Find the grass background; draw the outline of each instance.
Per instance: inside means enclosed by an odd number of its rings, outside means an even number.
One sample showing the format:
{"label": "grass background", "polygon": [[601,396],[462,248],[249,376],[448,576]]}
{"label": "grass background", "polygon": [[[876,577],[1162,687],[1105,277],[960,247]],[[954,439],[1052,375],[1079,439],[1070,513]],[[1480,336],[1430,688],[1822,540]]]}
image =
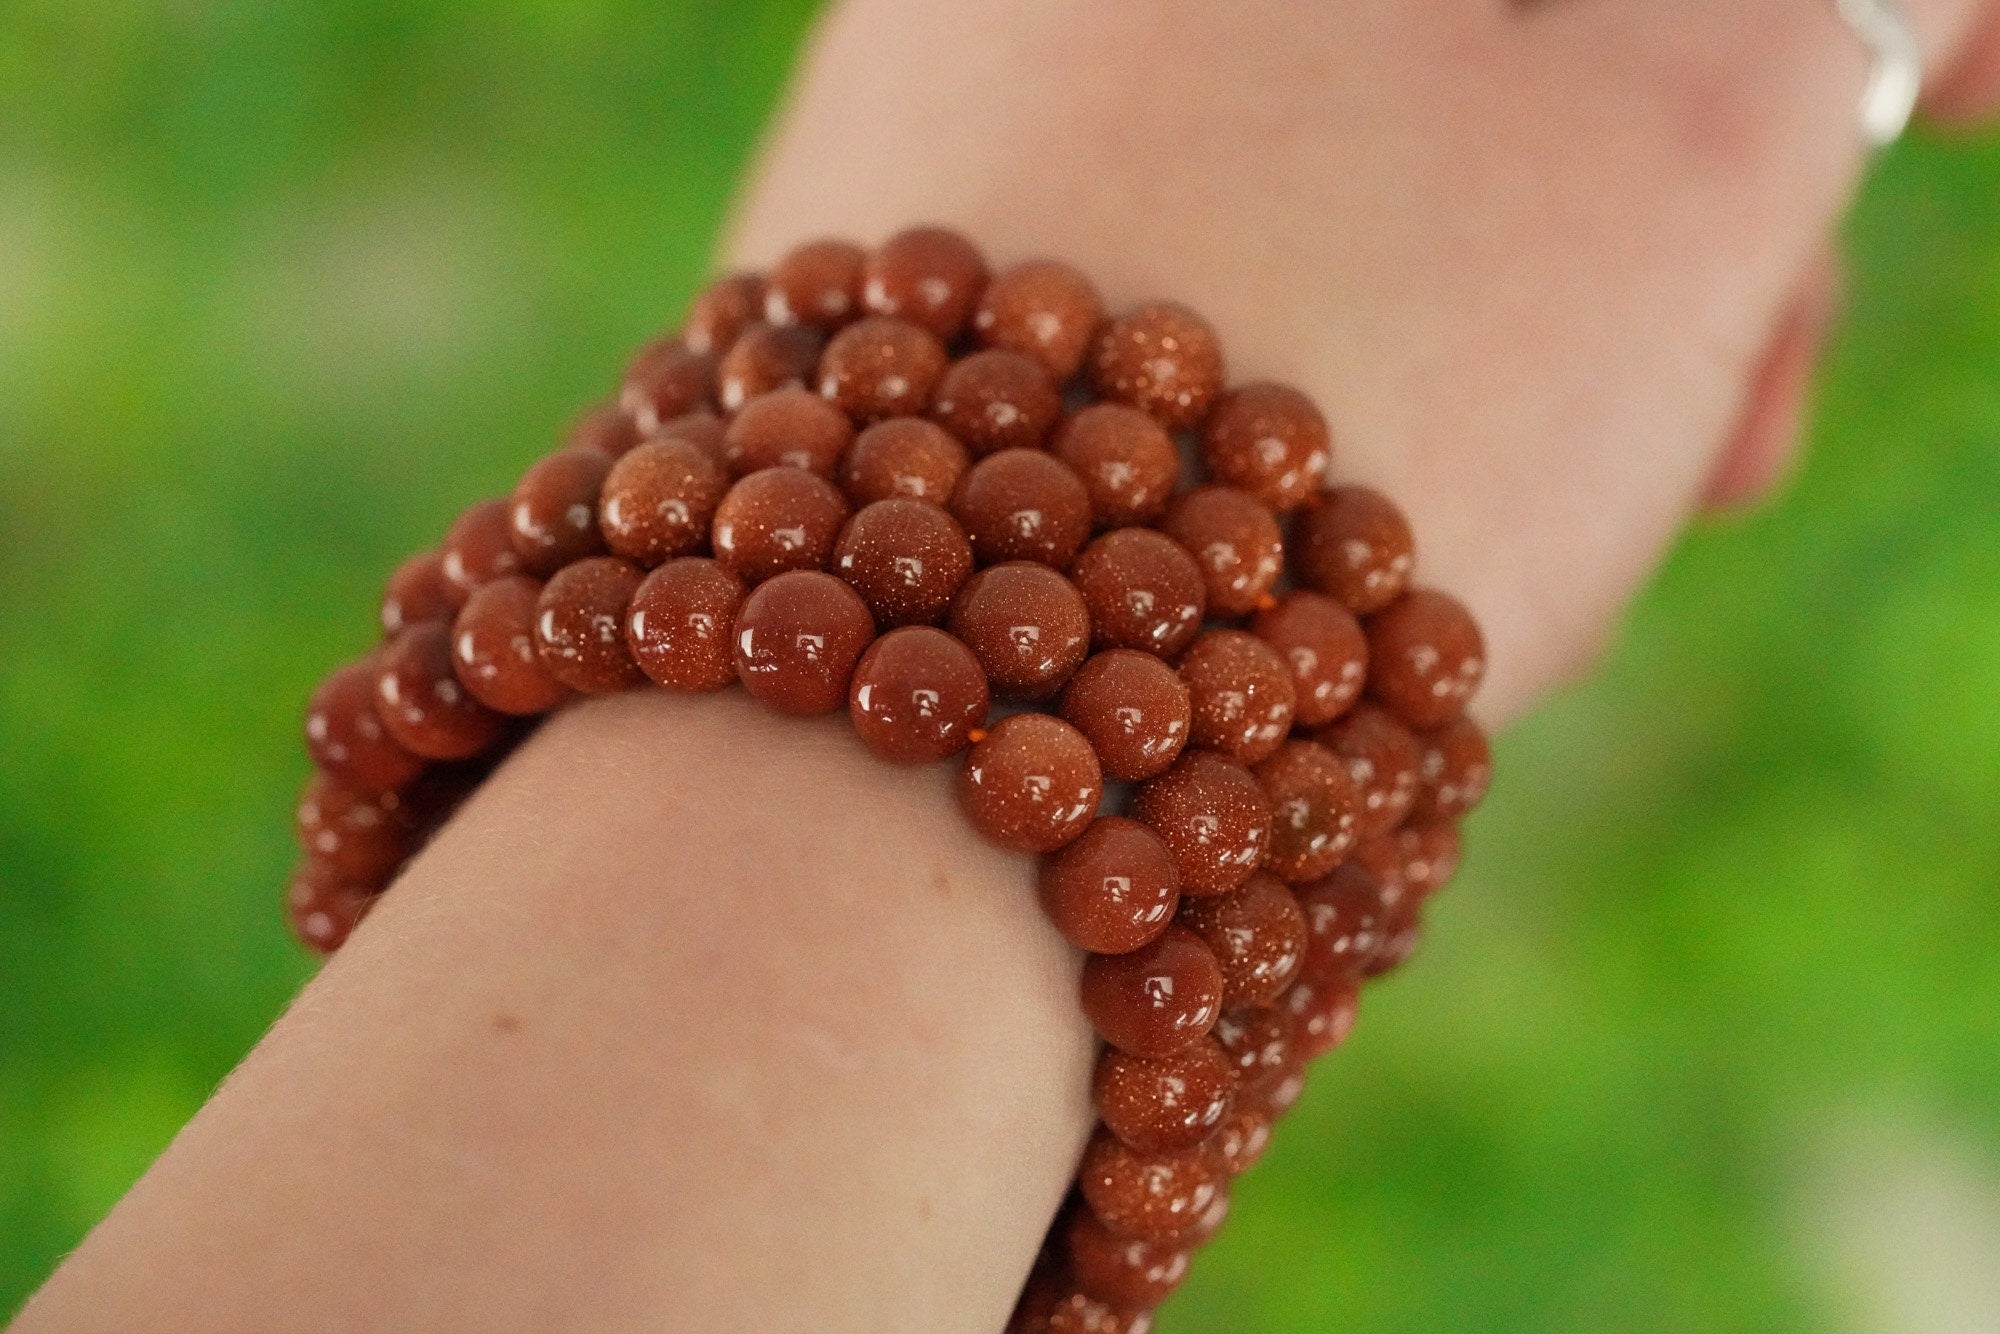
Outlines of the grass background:
{"label": "grass background", "polygon": [[[379,577],[472,496],[503,490],[640,338],[671,320],[699,279],[726,197],[810,13],[807,3],[263,0],[256,4],[10,0],[0,7],[0,1310],[17,1303],[137,1175],[308,974],[274,912],[301,757],[297,709],[319,670],[364,641]],[[1873,1326],[1837,1236],[1843,1179],[1916,1146],[1948,1144],[1951,1181],[1976,1191],[2000,1136],[2000,448],[2000,144],[1916,139],[1881,164],[1853,220],[1854,300],[1822,392],[1812,462],[1785,502],[1751,520],[1692,534],[1636,610],[1608,669],[1505,741],[1499,790],[1472,827],[1472,867],[1438,909],[1422,964],[1373,996],[1356,1041],[1323,1072],[1164,1325],[1167,1330],[1799,1330]]]}

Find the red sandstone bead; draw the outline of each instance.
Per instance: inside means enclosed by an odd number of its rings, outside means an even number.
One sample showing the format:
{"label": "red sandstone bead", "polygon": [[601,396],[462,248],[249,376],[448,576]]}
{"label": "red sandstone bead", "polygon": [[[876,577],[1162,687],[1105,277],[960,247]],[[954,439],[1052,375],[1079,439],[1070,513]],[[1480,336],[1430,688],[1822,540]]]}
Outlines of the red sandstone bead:
{"label": "red sandstone bead", "polygon": [[1220,1170],[1210,1157],[1198,1149],[1169,1154],[1146,1154],[1129,1148],[1107,1130],[1100,1129],[1086,1148],[1078,1174],[1078,1186],[1093,1211],[1113,1232],[1141,1240],[1168,1241],[1198,1222],[1220,1189]]}
{"label": "red sandstone bead", "polygon": [[833,570],[859,592],[879,625],[886,627],[934,623],[943,619],[958,591],[973,572],[973,552],[962,528],[952,516],[936,506],[898,497],[872,503],[855,514],[844,527],[833,550]]}
{"label": "red sandstone bead", "polygon": [[958,781],[959,801],[975,828],[992,841],[1015,850],[1037,853],[1051,852],[1076,838],[1095,816],[1103,793],[1100,765],[1087,740],[1070,725],[1045,713],[1020,713],[1003,718],[970,750]]}
{"label": "red sandstone bead", "polygon": [[678,440],[694,445],[713,462],[721,466],[723,458],[723,440],[725,428],[722,420],[710,411],[703,409],[664,422],[650,438],[657,440]]}
{"label": "red sandstone bead", "polygon": [[1165,429],[1144,412],[1120,404],[1098,403],[1084,407],[1064,422],[1051,445],[1052,452],[1070,466],[1086,484],[1096,521],[1103,527],[1156,524],[1166,512],[1182,470],[1179,451]]}
{"label": "red sandstone bead", "polygon": [[1345,760],[1361,796],[1357,834],[1364,841],[1388,832],[1403,820],[1415,799],[1422,757],[1421,744],[1412,732],[1385,710],[1371,703],[1361,703],[1313,737]]}
{"label": "red sandstone bead", "polygon": [[899,496],[945,506],[970,463],[965,447],[938,425],[920,418],[900,417],[877,422],[861,432],[841,464],[839,484],[856,507]]}
{"label": "red sandstone bead", "polygon": [[1091,514],[1088,494],[1081,480],[1064,463],[1037,450],[1004,450],[979,461],[964,474],[948,502],[951,511],[964,526],[982,565],[1014,560],[1035,560],[1061,570],[1068,567],[1090,534]]}
{"label": "red sandstone bead", "polygon": [[900,318],[927,330],[941,341],[949,342],[963,329],[986,285],[988,275],[985,262],[975,247],[958,233],[934,225],[907,229],[891,237],[865,261],[862,278],[862,303],[871,314]]}
{"label": "red sandstone bead", "polygon": [[[1445,885],[1456,872],[1461,856],[1460,838],[1456,826],[1445,821],[1413,820],[1377,842],[1386,842],[1394,848],[1393,876],[1398,879],[1405,895],[1420,900],[1427,898]],[[1377,855],[1371,851],[1371,866]]]}
{"label": "red sandstone bead", "polygon": [[1079,1290],[1102,1301],[1131,1308],[1156,1306],[1174,1291],[1186,1276],[1190,1258],[1184,1250],[1118,1236],[1110,1231],[1088,1208],[1074,1209],[1063,1231],[1070,1271]]}
{"label": "red sandstone bead", "polygon": [[1071,574],[1090,611],[1094,641],[1099,647],[1141,649],[1171,659],[1185,649],[1200,631],[1206,604],[1205,584],[1199,567],[1183,548],[1158,532],[1142,528],[1123,528],[1098,537],[1078,557]]}
{"label": "red sandstone bead", "polygon": [[1151,1334],[1153,1323],[1151,1312],[1143,1310],[1127,1310],[1077,1291],[1062,1293],[1050,1310],[1045,1327],[1049,1334]]}
{"label": "red sandstone bead", "polygon": [[1082,1007],[1100,1036],[1117,1048],[1138,1057],[1163,1058],[1186,1048],[1210,1032],[1220,1011],[1224,977],[1213,952],[1198,935],[1177,923],[1137,950],[1115,955],[1093,954],[1085,961],[1080,990]]}
{"label": "red sandstone bead", "polygon": [[1040,700],[1055,694],[1085,660],[1089,645],[1089,617],[1081,596],[1068,580],[1045,565],[1017,560],[980,570],[963,586],[950,611],[949,628],[976,655],[998,695]]}
{"label": "red sandstone bead", "polygon": [[838,409],[803,387],[785,387],[746,401],[724,434],[724,460],[732,476],[739,477],[770,467],[792,466],[830,478],[854,439],[854,427]]}
{"label": "red sandstone bead", "polygon": [[633,563],[610,557],[596,557],[567,566],[548,581],[539,597],[535,627],[537,653],[552,676],[568,687],[586,693],[611,693],[642,683],[645,678],[634,659],[625,634],[627,608],[644,575]]}
{"label": "red sandstone bead", "polygon": [[379,653],[333,670],[316,689],[307,708],[304,729],[309,753],[316,767],[360,792],[377,793],[402,789],[424,769],[423,761],[396,742],[384,728],[374,705],[380,672]]}
{"label": "red sandstone bead", "polygon": [[597,504],[611,460],[596,450],[571,448],[552,453],[528,467],[509,499],[509,537],[522,570],[543,579],[573,561],[603,553],[605,547],[597,523]]}
{"label": "red sandstone bead", "polygon": [[1121,816],[1098,817],[1067,846],[1041,861],[1038,884],[1041,903],[1049,919],[1066,938],[1084,950],[1100,954],[1126,954],[1153,941],[1171,924],[1179,899],[1179,876],[1163,843],[1146,827]]}
{"label": "red sandstone bead", "polygon": [[605,545],[617,556],[647,566],[700,551],[707,542],[711,523],[729,484],[716,462],[698,445],[684,439],[670,437],[651,440],[630,451],[612,467],[603,484],[599,521]]}
{"label": "red sandstone bead", "polygon": [[945,759],[970,745],[973,731],[984,721],[989,705],[988,679],[970,650],[945,632],[928,626],[906,626],[875,639],[862,656],[851,680],[849,715],[859,736],[874,754],[898,764],[923,764]]}
{"label": "red sandstone bead", "polygon": [[1297,1068],[1300,1059],[1283,1016],[1268,1007],[1224,1009],[1213,1029],[1214,1039],[1233,1066],[1237,1079],[1237,1088],[1246,1105],[1254,1106]]}
{"label": "red sandstone bead", "polygon": [[615,461],[636,444],[641,438],[635,421],[615,404],[603,404],[587,411],[572,424],[564,439],[564,448],[594,450]]}
{"label": "red sandstone bead", "polygon": [[542,583],[518,574],[486,584],[472,595],[453,623],[451,640],[453,669],[461,683],[478,702],[498,712],[513,715],[535,715],[551,709],[569,693],[550,673],[538,655],[534,633]]}
{"label": "red sandstone bead", "polygon": [[1245,881],[1260,864],[1268,846],[1271,814],[1269,799],[1250,771],[1212,752],[1196,751],[1185,754],[1165,773],[1143,784],[1133,798],[1132,815],[1159,835],[1174,857],[1184,895],[1199,896],[1223,893]]}
{"label": "red sandstone bead", "polygon": [[1219,342],[1210,326],[1190,309],[1169,301],[1144,305],[1111,322],[1099,335],[1091,354],[1091,376],[1103,397],[1147,411],[1171,429],[1191,428],[1201,423],[1222,389],[1224,369]]}
{"label": "red sandstone bead", "polygon": [[789,252],[772,267],[766,278],[765,319],[775,325],[801,324],[824,330],[836,329],[860,314],[860,290],[866,253],[858,246],[844,240],[824,239],[806,242]]}
{"label": "red sandstone bead", "polygon": [[1288,665],[1273,647],[1244,631],[1223,629],[1203,633],[1186,652],[1178,668],[1191,693],[1191,744],[1214,749],[1244,765],[1253,764],[1273,753],[1288,735],[1295,708],[1295,689]]}
{"label": "red sandstone bead", "polygon": [[1294,532],[1295,568],[1303,583],[1340,601],[1357,615],[1366,615],[1388,605],[1407,589],[1414,566],[1414,540],[1409,524],[1399,509],[1382,494],[1361,486],[1337,486],[1300,515]]}
{"label": "red sandstone bead", "polygon": [[1330,460],[1330,439],[1325,420],[1311,400],[1297,390],[1283,385],[1261,382],[1239,386],[1221,397],[1203,425],[1202,455],[1210,476],[1220,483],[1242,489],[1280,513],[1291,512],[1321,492]]}
{"label": "red sandstone bead", "polygon": [[711,533],[716,560],[751,586],[787,571],[822,569],[830,559],[836,538],[850,511],[842,494],[825,479],[797,468],[772,468],[743,477],[730,488],[716,508]]}
{"label": "red sandstone bead", "polygon": [[1462,716],[1443,727],[1418,735],[1421,751],[1418,773],[1418,789],[1411,813],[1412,820],[1455,821],[1472,811],[1485,796],[1491,777],[1491,751],[1484,733],[1470,718]]}
{"label": "red sandstone bead", "polygon": [[874,636],[874,626],[864,603],[844,582],[818,571],[798,570],[780,574],[755,588],[745,599],[734,629],[737,674],[754,697],[780,712],[799,715],[830,713],[845,704],[856,664]]}
{"label": "red sandstone bead", "polygon": [[736,680],[733,638],[735,623],[745,595],[743,583],[714,560],[686,556],[666,563],[648,574],[631,596],[624,628],[633,660],[650,679],[669,689],[687,693],[715,691]]}
{"label": "red sandstone bead", "polygon": [[845,328],[831,339],[820,359],[817,385],[819,393],[857,423],[923,413],[948,365],[948,354],[935,337],[917,326],[885,317],[869,317]]}
{"label": "red sandstone bead", "polygon": [[1216,1194],[1208,1206],[1185,1228],[1163,1243],[1191,1252],[1205,1245],[1215,1237],[1228,1216],[1230,1202],[1227,1177],[1218,1175]]}
{"label": "red sandstone bead", "polygon": [[989,283],[972,321],[980,345],[1014,351],[1036,358],[1059,383],[1074,377],[1105,314],[1097,289],[1084,275],[1066,264],[1048,260],[1030,260],[998,274]]}
{"label": "red sandstone bead", "polygon": [[451,629],[434,621],[408,629],[384,649],[376,689],[375,709],[391,739],[411,753],[435,760],[462,759],[481,753],[500,738],[506,719],[477,701],[457,679],[452,666]]}
{"label": "red sandstone bead", "polygon": [[520,562],[512,544],[509,505],[505,500],[493,499],[472,505],[460,514],[448,530],[440,549],[442,571],[447,582],[464,596],[486,582],[519,572]]}
{"label": "red sandstone bead", "polygon": [[330,955],[341,946],[373,905],[376,895],[370,888],[345,879],[327,867],[308,858],[294,874],[286,893],[286,909],[289,925],[300,940],[321,955]]}
{"label": "red sandstone bead", "polygon": [[1008,449],[1040,449],[1061,414],[1062,406],[1057,387],[1041,364],[1028,357],[1001,349],[973,353],[950,366],[936,387],[931,412],[933,419],[965,444],[976,457]]}
{"label": "red sandstone bead", "polygon": [[1233,1177],[1246,1173],[1262,1156],[1271,1140],[1272,1124],[1269,1114],[1260,1107],[1234,1107],[1218,1127],[1206,1148],[1226,1174]]}
{"label": "red sandstone bead", "polygon": [[1283,571],[1283,539],[1277,520],[1265,504],[1244,492],[1227,487],[1204,486],[1179,498],[1161,528],[1192,555],[1204,576],[1210,614],[1230,616],[1245,615],[1268,604],[1270,592]]}
{"label": "red sandstone bead", "polygon": [[1371,666],[1368,686],[1377,698],[1414,728],[1438,728],[1458,717],[1482,680],[1486,666],[1483,635],[1465,607],[1455,599],[1438,591],[1416,589],[1370,618],[1366,624]]}
{"label": "red sandstone bead", "polygon": [[1266,1113],[1275,1119],[1284,1115],[1299,1101],[1305,1087],[1305,1074],[1304,1063],[1295,1059],[1294,1066],[1288,1073],[1260,1097],[1261,1104]]}
{"label": "red sandstone bead", "polygon": [[718,361],[713,355],[692,351],[677,338],[660,338],[642,348],[629,365],[620,389],[619,403],[622,410],[632,418],[642,437],[651,434],[664,422],[702,408],[712,400]]}
{"label": "red sandstone bead", "polygon": [[682,342],[694,353],[719,356],[731,347],[745,328],[762,316],[766,287],[762,277],[756,273],[743,272],[726,275],[715,280],[697,296],[691,305],[682,332]]}
{"label": "red sandstone bead", "polygon": [[1358,1013],[1359,994],[1358,977],[1327,982],[1305,979],[1295,982],[1280,998],[1275,1008],[1287,1021],[1295,1050],[1302,1060],[1316,1060],[1344,1042],[1351,1032]]}
{"label": "red sandstone bead", "polygon": [[1329,749],[1311,741],[1291,740],[1253,770],[1272,804],[1272,833],[1264,867],[1286,883],[1294,884],[1315,879],[1330,871],[1357,846],[1361,793],[1345,761]]}
{"label": "red sandstone bead", "polygon": [[1294,894],[1307,926],[1307,941],[1300,972],[1301,979],[1328,990],[1361,977],[1385,941],[1386,914],[1380,881],[1364,868],[1349,862],[1318,880],[1297,888]]}
{"label": "red sandstone bead", "polygon": [[305,787],[295,811],[295,831],[302,849],[336,877],[370,889],[382,886],[413,850],[415,832],[400,797],[394,793],[364,794],[322,774],[316,774]]}
{"label": "red sandstone bead", "polygon": [[1089,658],[1065,686],[1060,707],[1061,715],[1090,739],[1109,778],[1123,782],[1138,782],[1164,772],[1180,754],[1188,739],[1191,710],[1189,690],[1177,672],[1153,655],[1125,649],[1111,649]]}
{"label": "red sandstone bead", "polygon": [[824,337],[813,329],[801,326],[755,323],[746,328],[719,361],[716,373],[716,400],[725,411],[734,412],[756,398],[789,387],[809,386],[823,351]]}
{"label": "red sandstone bead", "polygon": [[1186,901],[1180,913],[1180,921],[1203,938],[1217,957],[1224,979],[1223,1005],[1229,1007],[1269,1005],[1297,975],[1306,941],[1306,925],[1298,905],[1284,883],[1261,871],[1227,894]]}
{"label": "red sandstone bead", "polygon": [[1371,979],[1393,971],[1405,964],[1421,944],[1423,926],[1421,901],[1411,898],[1390,912],[1386,923],[1384,940],[1381,947],[1365,966],[1364,976]]}
{"label": "red sandstone bead", "polygon": [[1359,696],[1366,680],[1367,643],[1359,622],[1338,601],[1320,594],[1299,590],[1257,614],[1250,629],[1287,659],[1295,685],[1297,726],[1321,727],[1345,712]]}
{"label": "red sandstone bead", "polygon": [[1231,1064],[1212,1040],[1204,1038],[1169,1056],[1155,1059],[1135,1057],[1111,1047],[1101,1053],[1093,1081],[1093,1098],[1106,1127],[1127,1145],[1146,1154],[1191,1149],[1205,1142],[1227,1113],[1235,1076]]}
{"label": "red sandstone bead", "polygon": [[398,566],[386,583],[380,609],[380,621],[386,636],[393,637],[409,626],[426,621],[449,621],[463,602],[466,594],[445,579],[440,554],[427,550],[411,557]]}

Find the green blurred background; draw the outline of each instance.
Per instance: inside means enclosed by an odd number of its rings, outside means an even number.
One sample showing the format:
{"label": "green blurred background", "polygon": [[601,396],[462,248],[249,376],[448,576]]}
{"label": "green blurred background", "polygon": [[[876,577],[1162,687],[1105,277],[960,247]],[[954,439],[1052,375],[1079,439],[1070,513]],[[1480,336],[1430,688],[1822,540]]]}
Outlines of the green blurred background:
{"label": "green blurred background", "polygon": [[[303,697],[319,671],[366,640],[380,576],[473,496],[503,490],[643,337],[673,319],[698,280],[728,194],[810,15],[810,4],[265,0],[258,3],[0,3],[0,1310],[16,1304],[129,1184],[309,973],[277,920]],[[1852,222],[1854,300],[1822,392],[1812,462],[1781,505],[1690,537],[1637,609],[1607,669],[1506,740],[1501,781],[1419,966],[1374,994],[1346,1056],[1329,1063],[1164,1324],[1167,1331],[1993,1329],[2000,1297],[2000,423],[2000,145],[1916,139],[1882,162]]]}

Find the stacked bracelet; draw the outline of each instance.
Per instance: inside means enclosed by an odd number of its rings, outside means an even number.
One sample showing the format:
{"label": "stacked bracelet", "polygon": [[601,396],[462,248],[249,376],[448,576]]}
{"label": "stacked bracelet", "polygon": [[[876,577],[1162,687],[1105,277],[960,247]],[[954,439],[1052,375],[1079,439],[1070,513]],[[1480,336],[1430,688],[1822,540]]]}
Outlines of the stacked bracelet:
{"label": "stacked bracelet", "polygon": [[1402,963],[1417,942],[1424,903],[1457,865],[1457,822],[1484,794],[1491,764],[1484,736],[1463,712],[1484,671],[1481,633],[1458,601],[1413,584],[1413,537],[1400,511],[1374,490],[1328,485],[1329,429],[1305,395],[1274,383],[1227,384],[1216,334],[1184,306],[1155,302],[1108,321],[1093,285],[1062,263],[1031,261],[991,277],[978,251],[953,232],[919,227],[873,250],[829,240],[799,246],[765,275],[732,274],[699,295],[682,330],[639,351],[614,402],[593,411],[504,498],[476,504],[387,581],[379,647],[328,676],[311,700],[305,734],[317,770],[297,810],[305,858],[287,896],[294,930],[321,953],[337,948],[404,863],[539,716],[577,697],[644,685],[703,693],[735,684],[787,714],[848,712],[864,745],[896,764],[961,759],[956,793],[971,823],[997,844],[1041,856],[1039,895],[1052,924],[1085,952],[1080,1000],[1104,1045],[1093,1083],[1100,1124],[1010,1329],[1138,1332],[1224,1217],[1229,1179],[1249,1168],[1300,1091],[1303,1068],[1349,1033],[1362,983]]}

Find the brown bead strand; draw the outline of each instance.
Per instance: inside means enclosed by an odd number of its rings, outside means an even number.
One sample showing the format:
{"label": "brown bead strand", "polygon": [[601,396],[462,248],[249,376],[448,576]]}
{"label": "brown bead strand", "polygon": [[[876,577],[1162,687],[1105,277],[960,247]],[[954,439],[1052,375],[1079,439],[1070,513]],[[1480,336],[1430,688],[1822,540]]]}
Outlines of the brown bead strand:
{"label": "brown bead strand", "polygon": [[509,498],[509,536],[522,571],[543,579],[578,559],[604,554],[606,547],[598,526],[597,506],[612,460],[595,449],[568,448],[542,458],[525,472]]}

